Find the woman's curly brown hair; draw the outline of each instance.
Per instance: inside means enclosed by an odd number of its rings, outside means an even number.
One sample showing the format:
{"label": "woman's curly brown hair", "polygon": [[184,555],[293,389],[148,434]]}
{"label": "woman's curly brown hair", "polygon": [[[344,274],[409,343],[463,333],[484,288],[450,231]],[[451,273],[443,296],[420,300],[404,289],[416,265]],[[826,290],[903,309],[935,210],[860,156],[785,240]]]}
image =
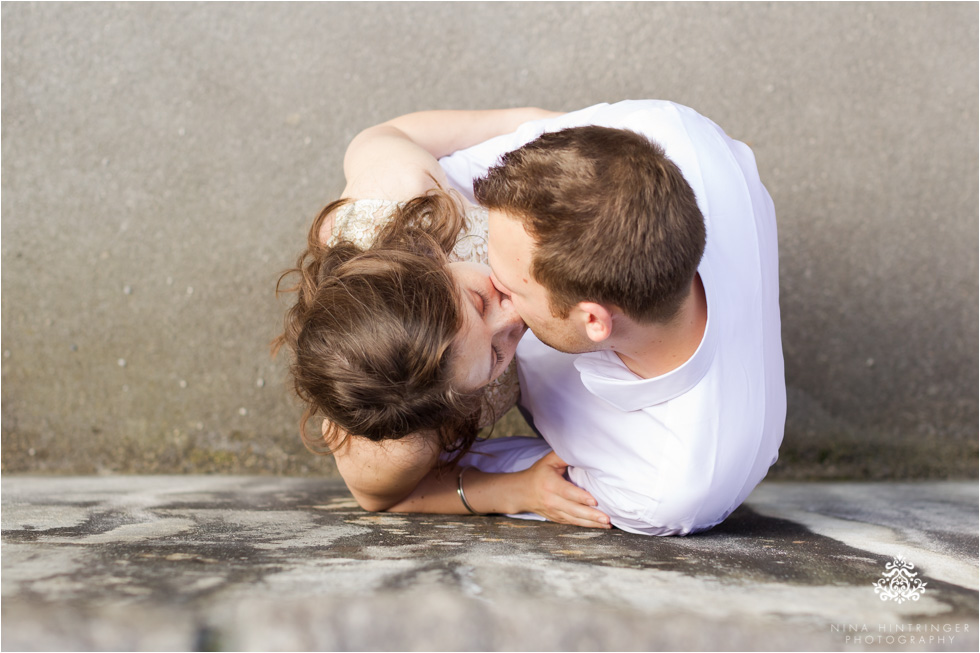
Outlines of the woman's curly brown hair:
{"label": "woman's curly brown hair", "polygon": [[[449,255],[466,224],[459,201],[446,192],[435,190],[400,205],[369,247],[363,249],[343,239],[327,247],[319,237],[325,220],[349,200],[340,199],[324,207],[309,231],[307,248],[298,258],[296,267],[281,274],[276,292],[296,292],[297,300],[285,315],[283,333],[273,341],[274,354],[284,343],[293,354],[290,370],[295,391],[306,406],[299,426],[304,444],[316,454],[330,453],[349,434],[377,441],[401,438],[413,433],[432,434],[444,451],[463,455],[477,436],[482,396],[453,388],[451,369],[455,340],[463,325],[459,289],[446,267]],[[329,422],[325,433],[308,433],[307,422],[318,414]],[[283,287],[289,277],[297,277],[295,285]]]}

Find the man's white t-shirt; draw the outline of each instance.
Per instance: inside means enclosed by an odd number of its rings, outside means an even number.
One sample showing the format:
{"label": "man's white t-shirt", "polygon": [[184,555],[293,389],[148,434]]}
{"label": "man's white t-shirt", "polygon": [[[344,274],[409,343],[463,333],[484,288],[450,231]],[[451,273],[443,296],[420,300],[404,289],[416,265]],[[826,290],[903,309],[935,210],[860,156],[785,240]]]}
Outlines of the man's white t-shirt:
{"label": "man's white t-shirt", "polygon": [[753,155],[747,146],[728,137],[717,125],[685,106],[653,100],[602,104],[555,118],[525,124],[516,131],[446,157],[440,161],[453,186],[472,199],[472,181],[497,162],[500,155],[517,148],[543,132],[590,124],[635,130],[662,146],[693,189],[707,224],[707,245],[699,269],[707,300],[708,316],[703,339],[694,355],[682,366],[662,376],[643,380],[631,372],[614,353],[606,351],[578,355],[564,354],[545,346],[529,332],[517,349],[522,409],[546,442],[532,438],[505,438],[478,443],[461,463],[489,471],[517,471],[531,465],[552,448],[569,466],[569,480],[590,492],[615,526],[627,531],[656,535],[684,535],[716,526],[744,501],[775,461],[783,434],[786,404],[778,299],[778,264],[775,215],[771,199],[759,179]]}

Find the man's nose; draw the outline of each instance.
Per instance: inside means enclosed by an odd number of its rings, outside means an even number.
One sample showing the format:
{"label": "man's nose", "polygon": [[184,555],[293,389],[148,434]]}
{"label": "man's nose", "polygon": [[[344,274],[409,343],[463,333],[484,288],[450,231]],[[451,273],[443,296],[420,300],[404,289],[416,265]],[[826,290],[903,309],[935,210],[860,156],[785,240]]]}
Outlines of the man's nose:
{"label": "man's nose", "polygon": [[521,329],[526,325],[517,311],[511,298],[506,295],[501,294],[499,299],[498,308],[496,312],[496,330],[500,331]]}
{"label": "man's nose", "polygon": [[491,282],[498,293],[505,297],[510,297],[510,295],[496,277],[494,273],[491,270],[490,278]]}

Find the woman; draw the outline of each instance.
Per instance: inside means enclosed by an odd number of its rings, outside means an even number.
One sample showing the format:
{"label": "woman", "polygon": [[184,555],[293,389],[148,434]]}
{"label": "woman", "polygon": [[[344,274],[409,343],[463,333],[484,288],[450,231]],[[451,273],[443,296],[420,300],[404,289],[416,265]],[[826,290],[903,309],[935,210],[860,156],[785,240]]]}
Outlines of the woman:
{"label": "woman", "polygon": [[[509,299],[494,289],[486,262],[486,212],[445,191],[450,186],[436,158],[515,129],[523,122],[558,115],[535,108],[491,111],[432,111],[405,115],[361,132],[349,145],[343,165],[347,183],[341,199],[327,206],[312,225],[308,245],[292,272],[298,274],[297,301],[287,314],[285,330],[276,345],[287,344],[294,353],[293,374],[296,391],[307,405],[301,426],[306,445],[316,452],[331,452],[353,496],[363,508],[374,511],[450,513],[536,513],[552,521],[608,529],[608,518],[596,509],[593,497],[564,479],[565,464],[553,453],[518,473],[494,474],[455,465],[473,442],[478,428],[492,422],[516,402],[517,388],[512,359],[525,327]],[[310,437],[305,424],[314,415],[325,416],[321,435]]]}

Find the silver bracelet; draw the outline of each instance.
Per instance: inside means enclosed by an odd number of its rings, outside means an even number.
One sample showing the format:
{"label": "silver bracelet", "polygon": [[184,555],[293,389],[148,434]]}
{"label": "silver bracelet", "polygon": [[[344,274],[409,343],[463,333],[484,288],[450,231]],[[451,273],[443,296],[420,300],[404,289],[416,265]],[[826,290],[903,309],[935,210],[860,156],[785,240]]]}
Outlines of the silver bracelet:
{"label": "silver bracelet", "polygon": [[470,467],[465,467],[461,469],[458,478],[458,485],[457,492],[464,506],[471,514],[478,515],[482,514],[474,510],[466,499],[463,488],[463,475]]}

